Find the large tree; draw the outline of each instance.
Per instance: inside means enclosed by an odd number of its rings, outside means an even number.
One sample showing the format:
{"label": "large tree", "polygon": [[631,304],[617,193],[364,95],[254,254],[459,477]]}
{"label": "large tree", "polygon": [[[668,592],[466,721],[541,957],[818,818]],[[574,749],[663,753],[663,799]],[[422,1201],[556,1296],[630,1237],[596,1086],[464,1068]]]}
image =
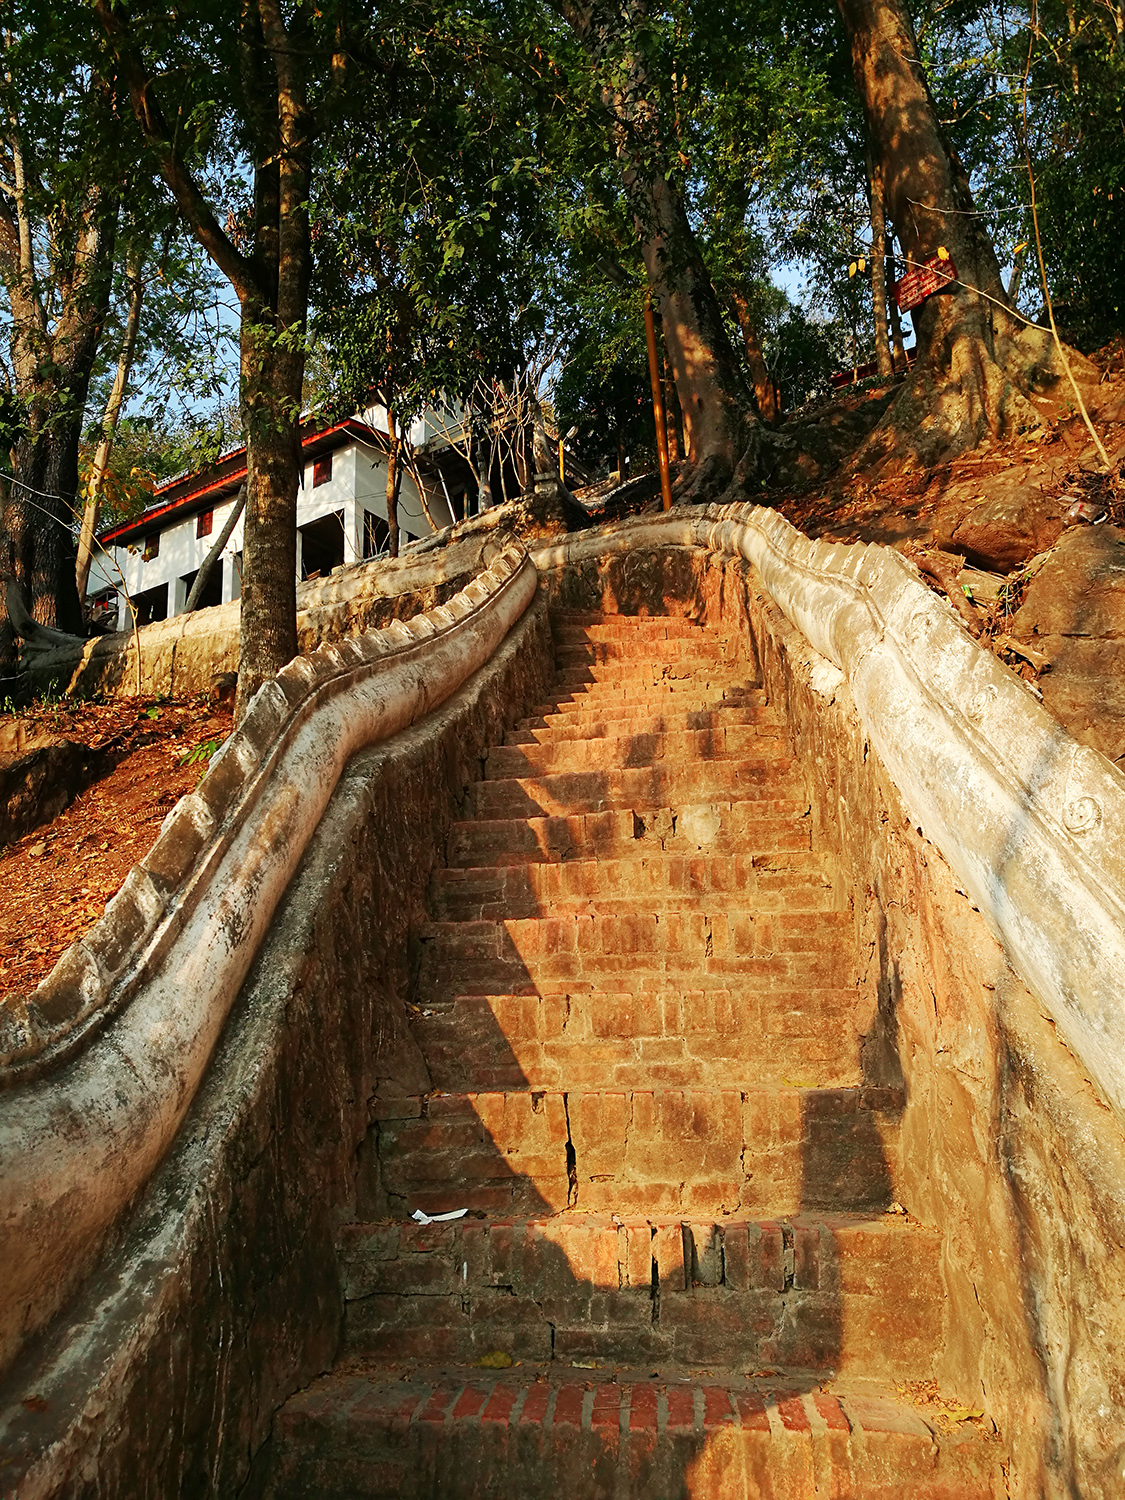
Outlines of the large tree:
{"label": "large tree", "polygon": [[309,209],[318,108],[330,110],[347,68],[342,46],[343,12],[306,3],[283,9],[279,0],[244,0],[240,6],[200,5],[187,17],[95,0],[97,12],[122,68],[141,130],[183,221],[231,284],[240,305],[240,407],[248,455],[237,713],[240,717],[257,688],[296,654],[296,499],[301,467],[299,432],[312,256]]}
{"label": "large tree", "polygon": [[863,104],[874,162],[907,266],[918,267],[945,250],[955,263],[957,280],[913,312],[919,356],[915,372],[867,449],[868,457],[880,452],[904,452],[928,463],[974,445],[990,435],[1001,437],[1040,426],[1042,419],[1031,398],[1052,389],[1066,372],[1049,329],[1030,326],[1011,309],[995,250],[974,201],[966,171],[943,133],[919,52],[917,36],[904,0],[837,0],[851,46],[855,80]]}
{"label": "large tree", "polygon": [[564,12],[588,53],[621,165],[626,199],[632,212],[648,277],[657,296],[667,348],[679,397],[689,463],[696,469],[695,486],[699,494],[722,482],[757,444],[758,427],[743,369],[736,355],[674,169],[677,148],[661,118],[659,85],[647,52],[656,37],[641,0],[616,5],[604,0],[564,0]]}
{"label": "large tree", "polygon": [[[64,6],[50,15],[8,14],[0,40],[0,274],[8,323],[7,396],[10,475],[0,483],[0,570],[16,578],[35,622],[71,631],[82,629],[75,579],[72,528],[86,401],[111,298],[123,185],[127,169],[113,94],[113,70],[79,10]],[[14,670],[17,644],[7,615],[0,611],[0,674]]]}

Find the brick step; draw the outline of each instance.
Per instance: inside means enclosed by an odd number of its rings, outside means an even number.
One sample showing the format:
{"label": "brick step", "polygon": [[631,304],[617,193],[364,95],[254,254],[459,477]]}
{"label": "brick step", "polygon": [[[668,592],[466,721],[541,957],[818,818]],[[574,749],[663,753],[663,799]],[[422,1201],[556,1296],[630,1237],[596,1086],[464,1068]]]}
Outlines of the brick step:
{"label": "brick step", "polygon": [[593,765],[602,768],[643,768],[657,764],[672,765],[677,763],[696,765],[706,760],[724,761],[771,758],[793,763],[789,743],[775,730],[765,734],[756,724],[668,733],[641,732],[580,739],[572,738],[522,745],[507,744],[489,749],[485,764],[485,779],[510,779],[587,770]]}
{"label": "brick step", "polygon": [[556,917],[428,923],[422,930],[417,997],[422,1004],[456,993],[534,993],[572,985],[619,990],[622,984],[606,983],[615,976],[645,990],[675,989],[682,980],[691,988],[712,988],[726,983],[742,992],[852,986],[857,968],[852,914],[839,912],[753,912],[716,895],[705,909],[701,903],[661,913]]}
{"label": "brick step", "polygon": [[467,817],[490,819],[552,815],[570,816],[613,809],[655,809],[690,803],[738,801],[756,798],[797,800],[804,789],[794,758],[789,754],[764,752],[752,757],[712,762],[681,762],[638,768],[610,768],[472,783],[466,790],[465,807]]}
{"label": "brick step", "polygon": [[553,639],[559,642],[645,638],[656,639],[673,639],[720,634],[711,628],[682,617],[664,616],[636,616],[604,615],[599,619],[582,621],[562,615],[552,610],[549,615]]}
{"label": "brick step", "polygon": [[414,1007],[411,1030],[421,1049],[435,1089],[453,1091],[526,1089],[568,1091],[587,1089],[722,1088],[745,1071],[752,1057],[755,1081],[762,1085],[801,1084],[820,1087],[853,1087],[862,1084],[861,1042],[876,1019],[854,988],[743,992],[724,988],[644,992],[628,988],[630,976],[622,976],[623,993],[580,989],[539,994],[464,994]]}
{"label": "brick step", "polygon": [[664,660],[657,657],[640,656],[635,653],[631,658],[598,663],[559,666],[556,670],[555,681],[560,691],[602,691],[613,689],[635,692],[668,684],[692,685],[699,689],[721,687],[742,688],[757,686],[750,679],[751,665],[747,662],[731,661],[721,657],[700,660],[689,657],[679,660]]}
{"label": "brick step", "polygon": [[828,870],[810,861],[809,868],[796,868],[784,861],[776,865],[760,854],[694,855],[666,855],[658,853],[630,858],[447,868],[436,871],[431,886],[429,909],[435,920],[448,921],[578,915],[619,915],[648,912],[724,894],[760,912],[830,910],[835,902]]}
{"label": "brick step", "polygon": [[567,713],[551,713],[525,717],[504,739],[507,744],[557,743],[562,740],[579,739],[595,740],[634,734],[676,734],[698,731],[715,731],[754,725],[765,735],[782,735],[783,727],[775,710],[759,705],[750,706],[676,711],[655,714],[627,709],[605,711],[576,709]]}
{"label": "brick step", "polygon": [[807,1500],[815,1494],[838,1500],[996,1500],[1007,1492],[1004,1474],[1006,1447],[975,1421],[954,1426],[875,1387],[730,1378],[665,1371],[613,1372],[555,1366],[494,1371],[461,1367],[434,1372],[385,1368],[375,1372],[329,1374],[289,1399],[275,1418],[263,1500],[500,1500],[559,1495],[633,1500]]}
{"label": "brick step", "polygon": [[553,606],[548,613],[552,631],[589,628],[600,629],[698,631],[710,628],[684,615],[627,614],[615,611],[592,611]]}
{"label": "brick step", "polygon": [[664,712],[670,710],[698,710],[761,705],[764,701],[761,690],[749,685],[724,683],[712,685],[673,680],[646,684],[600,684],[559,686],[549,699],[532,706],[530,713],[534,715],[580,711],[606,713],[619,710],[631,714]]}
{"label": "brick step", "polygon": [[451,866],[457,867],[638,857],[656,853],[752,854],[752,858],[767,857],[774,868],[783,853],[793,860],[819,863],[820,855],[811,855],[811,824],[806,797],[785,799],[769,798],[701,804],[692,800],[685,805],[644,810],[624,809],[570,816],[538,816],[471,820],[454,823],[450,834],[447,857]]}
{"label": "brick step", "polygon": [[734,637],[701,632],[657,640],[649,638],[639,639],[634,635],[614,639],[555,641],[554,655],[557,668],[562,669],[593,664],[631,663],[639,659],[670,664],[727,662],[740,665],[744,673],[746,659],[744,643]]}
{"label": "brick step", "polygon": [[755,1084],[714,1089],[468,1092],[385,1100],[377,1105],[374,1141],[383,1214],[436,1213],[463,1208],[496,1215],[537,1216],[569,1209],[627,1215],[733,1215],[783,1217],[808,1211],[879,1212],[897,1197],[901,1089],[764,1087]]}
{"label": "brick step", "polygon": [[545,1363],[581,1360],[630,1365],[671,1364],[749,1371],[769,1366],[884,1379],[927,1378],[944,1329],[939,1235],[901,1216],[803,1216],[783,1222],[565,1214],[525,1221],[464,1219],[452,1224],[379,1223],[346,1225],[337,1238],[346,1299],[343,1351],[346,1357],[469,1363],[498,1349],[517,1359]]}

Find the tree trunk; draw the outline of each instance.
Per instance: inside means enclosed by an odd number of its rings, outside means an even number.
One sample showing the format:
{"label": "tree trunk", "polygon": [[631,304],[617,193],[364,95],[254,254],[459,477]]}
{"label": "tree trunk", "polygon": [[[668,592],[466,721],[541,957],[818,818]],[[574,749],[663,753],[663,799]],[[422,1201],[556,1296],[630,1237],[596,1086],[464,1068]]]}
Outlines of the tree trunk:
{"label": "tree trunk", "polygon": [[211,575],[229,540],[245,507],[247,488],[245,484],[238,491],[235,501],[219,534],[212,545],[198,571],[186,601],[183,613],[194,612],[205,591]]}
{"label": "tree trunk", "polygon": [[668,353],[679,397],[688,461],[694,466],[708,465],[719,475],[728,475],[746,450],[752,423],[748,398],[711,283],[677,191],[666,179],[629,167],[625,174],[640,234],[646,270],[659,300]]}
{"label": "tree trunk", "polygon": [[283,13],[279,0],[249,0],[240,8],[237,41],[243,119],[253,155],[251,233],[230,237],[181,153],[179,131],[170,127],[160,104],[158,83],[137,43],[137,30],[125,4],[94,0],[94,6],[126,80],[136,116],[182,219],[231,284],[240,303],[240,408],[248,451],[236,723],[241,720],[255,692],[296,654],[296,498],[301,473],[300,424],[312,251],[309,212],[314,122],[308,99],[309,72],[320,55],[310,46],[307,11],[301,6]]}
{"label": "tree trunk", "polygon": [[[77,261],[81,267],[52,329],[48,327],[38,297],[28,298],[22,271],[8,287],[11,310],[10,351],[18,398],[26,412],[26,424],[13,449],[13,474],[0,515],[0,566],[17,579],[28,600],[31,616],[36,622],[74,635],[83,633],[83,616],[76,585],[73,528],[79,485],[79,448],[89,385],[109,301],[118,205],[95,197],[86,211]],[[14,669],[18,656],[14,632],[5,614],[0,619],[0,672]]]}
{"label": "tree trunk", "polygon": [[400,541],[400,531],[398,517],[398,499],[401,480],[399,450],[400,441],[396,433],[395,421],[389,406],[387,412],[387,423],[390,442],[388,455],[385,494],[388,528],[388,551],[390,556],[396,559],[399,555]]}
{"label": "tree trunk", "polygon": [[1063,373],[1049,331],[1027,328],[1011,315],[995,252],[976,215],[966,174],[945,141],[920,62],[914,30],[903,0],[837,0],[850,40],[855,77],[866,116],[873,157],[884,184],[886,205],[896,227],[909,270],[947,249],[955,263],[959,280],[913,311],[918,346],[915,372],[857,459],[863,463],[893,453],[931,464],[992,437],[1043,425],[1028,395],[1051,388]]}
{"label": "tree trunk", "polygon": [[769,375],[747,300],[740,291],[734,290],[731,295],[737,321],[742,335],[746,358],[759,414],[769,423],[777,419],[777,404],[772,381]]}
{"label": "tree trunk", "polygon": [[94,548],[94,534],[98,523],[103,489],[116,429],[134,356],[145,286],[138,260],[134,257],[127,266],[126,273],[131,290],[129,310],[114,379],[101,424],[101,433],[93,464],[83,512],[76,563],[76,582],[80,607],[85,605],[87,589]]}
{"label": "tree trunk", "polygon": [[[747,390],[727,333],[715,293],[677,187],[654,163],[665,154],[658,136],[652,88],[639,52],[628,57],[629,78],[625,88],[602,87],[602,100],[613,122],[614,143],[622,164],[626,199],[633,214],[649,281],[658,300],[668,354],[678,391],[688,460],[696,468],[695,493],[702,498],[709,488],[720,486],[753,445],[757,435]],[[625,34],[635,34],[646,24],[643,0],[629,0],[621,10],[601,0],[563,0],[567,18],[599,69]]]}
{"label": "tree trunk", "polygon": [[872,240],[870,259],[877,363],[880,376],[887,378],[893,375],[894,367],[888,332],[886,269],[886,228],[882,177],[868,149],[867,158],[871,213]]}
{"label": "tree trunk", "polygon": [[661,324],[661,335],[663,374],[662,380],[666,421],[669,461],[671,466],[679,463],[684,456],[684,447],[682,433],[682,416],[678,393],[665,342]]}
{"label": "tree trunk", "polygon": [[252,311],[243,305],[241,325],[241,354],[242,418],[247,437],[246,509],[243,536],[243,582],[241,594],[239,676],[234,719],[239,722],[257,689],[297,654],[296,605],[296,502],[301,470],[298,415],[303,381],[303,355],[280,349],[262,310]]}

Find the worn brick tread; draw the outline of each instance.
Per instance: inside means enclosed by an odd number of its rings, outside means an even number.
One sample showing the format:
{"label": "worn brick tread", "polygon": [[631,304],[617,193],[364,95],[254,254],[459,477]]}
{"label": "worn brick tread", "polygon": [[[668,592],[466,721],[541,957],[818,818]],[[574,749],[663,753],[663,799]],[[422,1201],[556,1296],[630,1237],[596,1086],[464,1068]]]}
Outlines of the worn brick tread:
{"label": "worn brick tread", "polygon": [[625,709],[631,711],[668,709],[683,710],[764,705],[762,690],[728,667],[707,673],[699,672],[670,676],[666,674],[652,675],[645,681],[633,674],[599,680],[577,672],[571,682],[557,677],[555,690],[550,698],[531,708],[530,712],[581,713],[598,710]]}
{"label": "worn brick tread", "polygon": [[595,741],[570,739],[521,745],[496,746],[486,755],[485,774],[488,779],[529,777],[587,770],[595,756],[599,768],[612,769],[676,764],[697,766],[704,761],[724,762],[769,757],[790,764],[793,759],[788,744],[777,734],[763,734],[756,725],[748,725],[665,733],[636,733],[605,736]]}
{"label": "worn brick tread", "polygon": [[764,750],[753,756],[721,761],[683,762],[634,768],[604,768],[477,782],[467,789],[465,807],[470,817],[489,819],[509,817],[564,816],[614,809],[644,810],[712,800],[772,800],[781,796],[796,800],[803,788],[794,758],[778,750]]}
{"label": "worn brick tread", "polygon": [[497,865],[646,856],[654,852],[732,854],[768,859],[773,866],[781,855],[822,864],[822,856],[811,854],[811,827],[807,797],[771,798],[700,803],[691,800],[675,808],[615,809],[594,813],[472,819],[455,823],[450,834],[448,857],[451,867]]}
{"label": "worn brick tread", "polygon": [[678,734],[753,726],[763,737],[781,737],[784,729],[774,711],[749,705],[736,707],[674,711],[658,714],[626,710],[602,712],[596,710],[544,714],[526,717],[504,738],[507,745],[555,744],[575,740],[594,742],[638,734]]}
{"label": "worn brick tread", "polygon": [[822,1388],[813,1380],[783,1383],[661,1371],[618,1375],[582,1368],[494,1371],[455,1366],[437,1373],[405,1370],[323,1376],[288,1401],[275,1419],[268,1491],[271,1500],[297,1500],[314,1494],[324,1500],[466,1500],[470,1497],[527,1500],[527,1496],[639,1496],[658,1500],[807,1500],[815,1493],[853,1500],[993,1500],[1004,1493],[1001,1444],[974,1425],[946,1436],[888,1389]]}
{"label": "worn brick tread", "polygon": [[716,989],[722,983],[743,992],[847,987],[856,980],[854,926],[851,914],[833,911],[766,911],[749,909],[727,892],[716,893],[686,909],[447,922],[433,921],[421,930],[422,948],[417,994],[421,1002],[462,993],[537,993],[566,986],[623,988],[612,979],[630,975],[646,990],[665,989],[673,982]]}
{"label": "worn brick tread", "polygon": [[644,661],[658,661],[662,664],[730,662],[746,676],[746,662],[741,650],[741,642],[735,638],[706,632],[661,637],[645,636],[598,638],[585,637],[566,641],[555,639],[554,650],[556,666],[561,669],[590,664],[631,663],[639,658]]}
{"label": "worn brick tread", "polygon": [[442,868],[434,875],[429,909],[438,921],[588,914],[621,915],[631,911],[643,912],[715,896],[728,896],[740,905],[762,912],[777,910],[832,910],[833,883],[822,862],[811,862],[807,868],[781,863],[776,865],[757,854],[695,856],[658,853],[645,857]]}

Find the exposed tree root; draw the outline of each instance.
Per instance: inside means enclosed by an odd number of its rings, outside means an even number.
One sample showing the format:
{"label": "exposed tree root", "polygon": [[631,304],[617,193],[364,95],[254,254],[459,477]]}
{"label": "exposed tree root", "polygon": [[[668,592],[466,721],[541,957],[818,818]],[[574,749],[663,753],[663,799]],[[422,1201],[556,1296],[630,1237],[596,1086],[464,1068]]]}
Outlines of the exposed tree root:
{"label": "exposed tree root", "polygon": [[[1031,398],[1048,394],[1066,400],[1063,368],[1048,330],[1025,328],[1013,337],[995,340],[994,353],[983,336],[963,332],[950,343],[947,368],[937,372],[929,361],[922,361],[865,443],[856,452],[849,466],[852,473],[894,467],[934,467],[989,441],[1005,441],[1022,435],[1033,440],[1048,425],[1045,413]],[[1079,380],[1097,382],[1097,371],[1080,355],[1070,350],[1068,356]]]}

